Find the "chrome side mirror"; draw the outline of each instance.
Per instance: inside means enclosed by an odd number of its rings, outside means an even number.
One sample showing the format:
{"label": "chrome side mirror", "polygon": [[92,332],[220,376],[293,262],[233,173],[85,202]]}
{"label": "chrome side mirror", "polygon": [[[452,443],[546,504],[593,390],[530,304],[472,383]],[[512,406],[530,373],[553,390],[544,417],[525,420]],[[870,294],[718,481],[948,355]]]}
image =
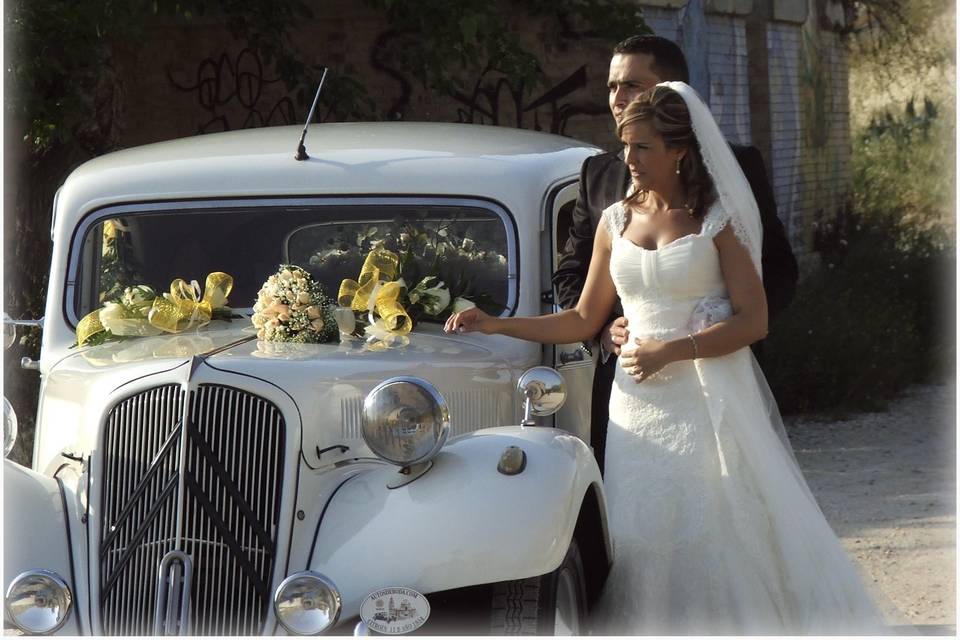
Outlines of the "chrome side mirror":
{"label": "chrome side mirror", "polygon": [[524,372],[519,378],[517,387],[518,391],[524,398],[524,415],[521,426],[532,426],[536,424],[533,416],[548,416],[557,412],[564,404],[566,397],[566,392],[564,380],[561,374],[552,368],[544,366],[535,366]]}
{"label": "chrome side mirror", "polygon": [[9,349],[16,342],[16,326],[23,326],[37,327],[42,329],[44,320],[41,318],[37,320],[14,320],[4,311],[3,323],[4,349]]}

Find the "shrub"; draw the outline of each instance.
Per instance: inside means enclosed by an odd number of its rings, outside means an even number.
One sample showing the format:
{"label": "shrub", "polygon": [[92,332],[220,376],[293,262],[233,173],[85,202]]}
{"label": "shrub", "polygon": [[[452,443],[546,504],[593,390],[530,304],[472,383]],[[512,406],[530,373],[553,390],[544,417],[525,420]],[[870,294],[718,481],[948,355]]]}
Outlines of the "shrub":
{"label": "shrub", "polygon": [[953,259],[945,242],[939,242],[931,232],[919,233],[886,216],[873,218],[849,214],[845,217],[850,230],[827,229],[836,241],[835,247],[824,247],[822,265],[800,283],[793,303],[771,328],[771,334],[764,347],[763,367],[783,413],[881,409],[898,390],[912,383],[937,378],[951,368],[956,350],[947,328],[953,325],[952,283]]}
{"label": "shrub", "polygon": [[814,246],[821,263],[801,281],[792,305],[777,320],[764,347],[763,367],[783,413],[843,410],[874,410],[883,408],[895,393],[911,383],[943,379],[955,366],[955,259],[952,223],[954,140],[952,112],[945,118],[929,98],[919,110],[911,99],[900,116],[881,111],[854,139],[853,160],[854,202],[831,219],[818,222]]}

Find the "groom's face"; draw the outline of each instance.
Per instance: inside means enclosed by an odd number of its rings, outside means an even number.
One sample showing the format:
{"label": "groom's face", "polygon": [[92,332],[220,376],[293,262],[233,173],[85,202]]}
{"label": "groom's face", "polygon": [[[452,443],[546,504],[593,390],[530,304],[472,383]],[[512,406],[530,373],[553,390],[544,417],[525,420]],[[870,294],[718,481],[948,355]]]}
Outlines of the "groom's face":
{"label": "groom's face", "polygon": [[660,77],[653,70],[653,56],[649,54],[638,53],[634,54],[615,54],[611,60],[608,80],[609,98],[609,105],[616,124],[620,122],[623,111],[627,105],[644,91],[662,81]]}

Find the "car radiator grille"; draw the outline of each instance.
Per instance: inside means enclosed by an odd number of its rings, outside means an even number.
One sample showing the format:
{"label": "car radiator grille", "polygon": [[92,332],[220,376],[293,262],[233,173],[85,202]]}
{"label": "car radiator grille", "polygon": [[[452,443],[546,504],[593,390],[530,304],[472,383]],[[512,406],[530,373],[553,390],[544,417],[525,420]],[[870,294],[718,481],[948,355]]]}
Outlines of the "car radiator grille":
{"label": "car radiator grille", "polygon": [[180,385],[168,385],[147,390],[120,402],[108,415],[105,429],[100,560],[100,602],[103,633],[110,635],[152,635],[156,610],[158,569],[165,554],[178,549],[192,558],[189,625],[186,632],[192,635],[259,635],[269,608],[283,472],[285,422],[278,408],[263,398],[226,386],[201,385],[191,393],[186,432],[182,424],[184,393]]}

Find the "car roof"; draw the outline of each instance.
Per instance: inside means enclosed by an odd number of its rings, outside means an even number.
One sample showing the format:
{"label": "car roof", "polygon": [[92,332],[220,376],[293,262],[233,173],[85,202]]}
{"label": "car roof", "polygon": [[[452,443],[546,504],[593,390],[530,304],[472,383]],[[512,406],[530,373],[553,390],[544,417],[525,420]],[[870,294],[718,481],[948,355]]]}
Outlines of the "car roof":
{"label": "car roof", "polygon": [[595,146],[566,137],[518,129],[483,125],[403,122],[311,124],[305,143],[310,159],[296,162],[294,157],[302,126],[270,127],[201,135],[112,152],[83,164],[68,177],[57,199],[69,218],[108,204],[161,200],[242,196],[352,194],[456,194],[509,199],[527,193],[543,192],[544,187],[577,174],[584,159],[601,151]]}

